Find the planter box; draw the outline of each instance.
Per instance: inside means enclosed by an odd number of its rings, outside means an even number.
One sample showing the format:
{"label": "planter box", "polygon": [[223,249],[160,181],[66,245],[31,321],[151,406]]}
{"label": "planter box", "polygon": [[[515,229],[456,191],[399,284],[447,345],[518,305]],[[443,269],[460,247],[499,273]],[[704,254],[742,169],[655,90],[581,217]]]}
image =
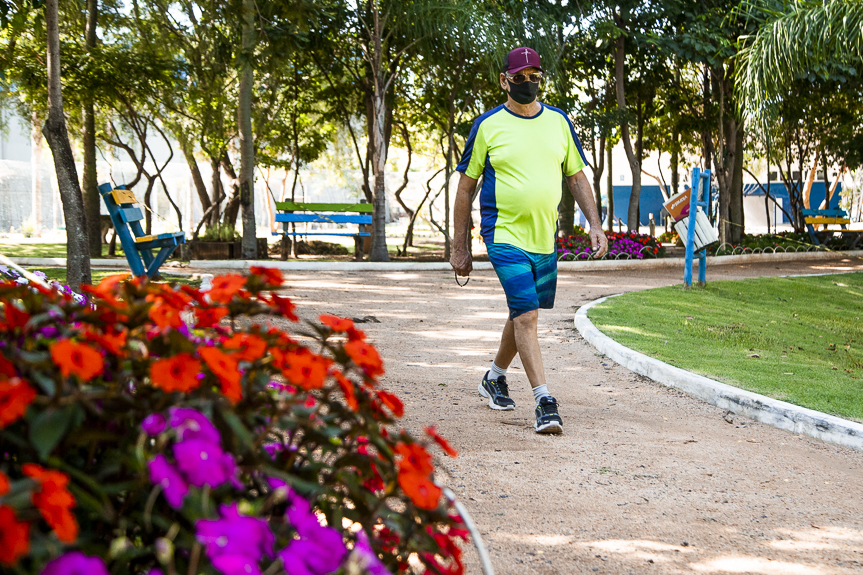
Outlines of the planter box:
{"label": "planter box", "polygon": [[[242,253],[242,247],[241,242],[214,242],[194,241],[189,243],[191,250],[191,259],[206,260],[222,260],[241,259]],[[268,259],[267,247],[267,238],[257,238],[257,243],[258,259]]]}

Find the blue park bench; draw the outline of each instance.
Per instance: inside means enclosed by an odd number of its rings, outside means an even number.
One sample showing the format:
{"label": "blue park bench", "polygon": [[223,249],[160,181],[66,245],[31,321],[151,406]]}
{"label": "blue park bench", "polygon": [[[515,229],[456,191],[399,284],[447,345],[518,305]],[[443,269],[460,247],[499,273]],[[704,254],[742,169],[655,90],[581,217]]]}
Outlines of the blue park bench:
{"label": "blue park bench", "polygon": [[[144,218],[143,210],[133,193],[122,186],[115,188],[109,182],[99,186],[99,192],[104,201],[110,216],[113,226],[120,241],[132,273],[136,277],[146,275],[152,279],[160,267],[171,255],[179,244],[185,244],[185,235],[183,231],[149,235],[145,233],[140,223]],[[156,249],[160,250],[154,255]]]}
{"label": "blue park bench", "polygon": [[[363,238],[370,237],[370,233],[366,231],[366,226],[372,225],[372,204],[364,203],[351,204],[343,203],[313,203],[291,202],[276,202],[276,210],[275,221],[282,223],[283,227],[281,231],[272,232],[274,235],[295,236],[353,236],[355,243],[355,258],[359,261],[363,259]],[[358,231],[323,230],[317,231],[291,231],[289,225],[293,223],[304,223],[354,224],[358,225]]]}
{"label": "blue park bench", "polygon": [[[824,225],[826,233],[822,232],[825,237],[825,241],[834,235],[835,232],[840,230],[828,230],[826,225],[839,225],[843,236],[846,234],[847,226],[850,222],[847,212],[838,208],[833,208],[829,209],[803,209],[802,213],[808,233],[814,245],[821,245],[815,226]],[[850,233],[857,236],[851,245],[852,249],[857,245],[863,235],[858,233]]]}

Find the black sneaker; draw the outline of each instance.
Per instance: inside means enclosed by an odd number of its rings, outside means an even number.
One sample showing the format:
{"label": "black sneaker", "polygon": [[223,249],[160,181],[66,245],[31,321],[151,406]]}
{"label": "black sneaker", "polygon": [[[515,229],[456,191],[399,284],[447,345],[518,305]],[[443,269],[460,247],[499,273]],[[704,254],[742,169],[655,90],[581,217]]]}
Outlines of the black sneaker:
{"label": "black sneaker", "polygon": [[543,434],[558,434],[563,432],[562,424],[562,420],[558,412],[558,402],[551,396],[542,396],[535,410],[536,417],[535,432]]}
{"label": "black sneaker", "polygon": [[488,379],[489,372],[487,372],[478,387],[479,394],[483,397],[488,399],[488,405],[491,409],[498,410],[514,410],[515,402],[508,396],[508,388],[505,376],[499,376],[496,381]]}

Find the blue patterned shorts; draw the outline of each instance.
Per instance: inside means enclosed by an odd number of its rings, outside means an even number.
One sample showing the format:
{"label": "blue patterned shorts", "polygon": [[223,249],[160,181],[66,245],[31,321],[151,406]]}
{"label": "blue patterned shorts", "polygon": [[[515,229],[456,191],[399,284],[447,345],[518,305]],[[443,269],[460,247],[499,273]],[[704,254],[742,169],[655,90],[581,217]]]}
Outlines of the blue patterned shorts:
{"label": "blue patterned shorts", "polygon": [[489,258],[506,294],[510,320],[532,310],[553,308],[556,290],[557,270],[557,254],[534,254],[508,244],[486,244]]}

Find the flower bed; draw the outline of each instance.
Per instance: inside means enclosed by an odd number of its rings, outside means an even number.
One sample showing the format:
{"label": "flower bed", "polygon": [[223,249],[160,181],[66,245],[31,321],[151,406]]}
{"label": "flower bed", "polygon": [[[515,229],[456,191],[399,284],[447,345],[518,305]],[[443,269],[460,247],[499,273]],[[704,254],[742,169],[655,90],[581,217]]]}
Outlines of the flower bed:
{"label": "flower bed", "polygon": [[271,291],[282,283],[279,271],[253,268],[251,276],[218,276],[206,294],[188,286],[177,288],[114,276],[84,290],[88,301],[77,301],[68,294],[9,282],[0,283],[0,569],[21,573],[101,575],[198,573],[255,574],[401,573],[409,570],[409,559],[433,573],[462,573],[460,540],[468,534],[434,482],[432,444],[455,457],[455,451],[430,427],[421,439],[393,426],[404,412],[401,401],[377,385],[384,368],[378,352],[350,320],[327,315],[299,329],[303,343],[283,329],[297,318],[290,300]]}
{"label": "flower bed", "polygon": [[[664,247],[652,236],[630,232],[625,233],[611,232],[605,232],[609,245],[609,251],[603,259],[639,259],[664,257],[666,252]],[[580,226],[576,226],[573,235],[557,239],[557,252],[559,260],[580,260],[593,259],[590,238],[586,231]]]}

